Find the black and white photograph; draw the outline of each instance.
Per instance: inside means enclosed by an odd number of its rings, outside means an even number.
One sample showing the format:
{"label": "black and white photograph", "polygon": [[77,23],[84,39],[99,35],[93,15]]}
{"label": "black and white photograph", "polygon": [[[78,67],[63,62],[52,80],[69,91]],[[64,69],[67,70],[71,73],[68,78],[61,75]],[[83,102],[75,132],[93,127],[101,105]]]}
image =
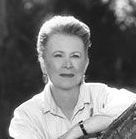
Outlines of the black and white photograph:
{"label": "black and white photograph", "polygon": [[136,0],[0,0],[0,139],[136,139]]}

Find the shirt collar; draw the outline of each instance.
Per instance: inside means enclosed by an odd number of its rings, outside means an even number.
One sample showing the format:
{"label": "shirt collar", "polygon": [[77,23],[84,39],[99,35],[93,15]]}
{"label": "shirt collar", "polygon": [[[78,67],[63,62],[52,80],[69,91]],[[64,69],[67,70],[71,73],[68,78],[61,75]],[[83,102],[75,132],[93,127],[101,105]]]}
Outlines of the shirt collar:
{"label": "shirt collar", "polygon": [[[44,96],[43,109],[43,113],[46,113],[50,111],[51,112],[56,112],[56,114],[59,110],[58,106],[56,106],[56,105],[51,94],[50,88],[52,83],[50,82],[48,82],[45,86],[44,91],[43,89]],[[75,111],[79,111],[78,110],[83,108],[85,104],[89,104],[93,102],[92,101],[91,94],[86,83],[85,82],[81,84],[80,88],[80,92],[77,104],[75,108]]]}
{"label": "shirt collar", "polygon": [[43,112],[46,113],[50,111],[57,111],[58,108],[57,107],[55,103],[51,94],[50,88],[51,86],[51,82],[48,82],[45,86],[44,91],[43,89],[44,97],[44,101],[43,108]]}
{"label": "shirt collar", "polygon": [[83,82],[80,87],[80,92],[77,104],[75,108],[76,112],[77,111],[81,109],[86,105],[84,104],[88,104],[92,103],[92,99],[91,95],[90,90],[88,87],[87,83]]}

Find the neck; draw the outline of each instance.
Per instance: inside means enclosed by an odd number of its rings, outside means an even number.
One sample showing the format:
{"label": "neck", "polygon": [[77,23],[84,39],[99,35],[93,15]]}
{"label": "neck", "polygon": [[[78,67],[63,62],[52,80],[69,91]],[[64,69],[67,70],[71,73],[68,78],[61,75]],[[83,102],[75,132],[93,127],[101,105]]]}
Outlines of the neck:
{"label": "neck", "polygon": [[70,106],[68,107],[74,107],[76,105],[80,91],[80,86],[78,86],[74,88],[67,90],[55,87],[56,86],[52,85],[51,88],[52,95],[54,99],[54,100],[59,107],[63,107],[68,106],[66,107]]}
{"label": "neck", "polygon": [[80,91],[80,86],[75,87],[70,89],[65,89],[67,90],[60,88],[58,88],[53,85],[51,86],[51,90],[53,97],[57,97],[58,96],[64,98],[66,97],[68,100],[68,98],[72,98],[74,96],[78,96]]}
{"label": "neck", "polygon": [[52,96],[57,106],[61,109],[65,116],[69,119],[71,119],[71,118],[73,114],[74,109],[77,103],[79,94],[80,92],[80,85],[71,89],[66,90],[61,88],[59,88],[55,87],[52,83],[51,90]]}

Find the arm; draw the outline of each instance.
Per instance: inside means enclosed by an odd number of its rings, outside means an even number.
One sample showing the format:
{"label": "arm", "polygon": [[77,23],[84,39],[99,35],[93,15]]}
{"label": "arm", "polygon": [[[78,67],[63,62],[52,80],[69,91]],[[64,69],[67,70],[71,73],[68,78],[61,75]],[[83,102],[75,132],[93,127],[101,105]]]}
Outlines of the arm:
{"label": "arm", "polygon": [[[132,93],[125,90],[120,90],[120,91],[116,89],[111,89],[106,91],[108,92],[105,96],[107,97],[102,97],[102,94],[106,93],[104,92],[100,94],[100,97],[98,97],[97,102],[99,102],[99,103],[101,107],[97,112],[97,116],[96,114],[92,117],[91,117],[83,122],[83,124],[87,132],[87,133],[91,134],[102,131],[103,130],[107,128],[112,122],[115,119],[125,110],[135,101],[136,101],[136,95]],[[80,129],[79,124],[77,124],[72,128],[65,134],[60,138],[67,139],[73,139],[78,138],[82,136],[83,136],[82,130]],[[104,103],[104,108],[103,106]]]}
{"label": "arm", "polygon": [[[105,129],[110,125],[113,120],[112,118],[107,116],[101,115],[97,115],[93,117],[91,117],[83,122],[84,127],[88,134],[92,134],[98,132],[99,132]],[[79,125],[80,124],[77,124],[73,127],[67,132],[58,139],[75,139],[80,137],[83,136],[83,133]]]}

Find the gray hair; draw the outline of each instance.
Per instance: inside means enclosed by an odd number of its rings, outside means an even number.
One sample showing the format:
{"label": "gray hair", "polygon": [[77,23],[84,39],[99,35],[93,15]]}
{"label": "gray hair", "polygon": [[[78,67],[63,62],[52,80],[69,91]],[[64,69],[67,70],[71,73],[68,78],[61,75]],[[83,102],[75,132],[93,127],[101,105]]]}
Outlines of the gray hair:
{"label": "gray hair", "polygon": [[37,45],[38,58],[41,65],[41,67],[44,63],[44,58],[43,60],[45,50],[47,43],[48,40],[51,35],[61,33],[61,34],[72,35],[76,36],[82,39],[82,40],[84,44],[84,48],[87,55],[88,55],[88,49],[91,45],[90,38],[90,30],[88,26],[84,23],[75,18],[76,17],[70,16],[54,16],[48,20],[44,22],[40,29],[38,36]]}

